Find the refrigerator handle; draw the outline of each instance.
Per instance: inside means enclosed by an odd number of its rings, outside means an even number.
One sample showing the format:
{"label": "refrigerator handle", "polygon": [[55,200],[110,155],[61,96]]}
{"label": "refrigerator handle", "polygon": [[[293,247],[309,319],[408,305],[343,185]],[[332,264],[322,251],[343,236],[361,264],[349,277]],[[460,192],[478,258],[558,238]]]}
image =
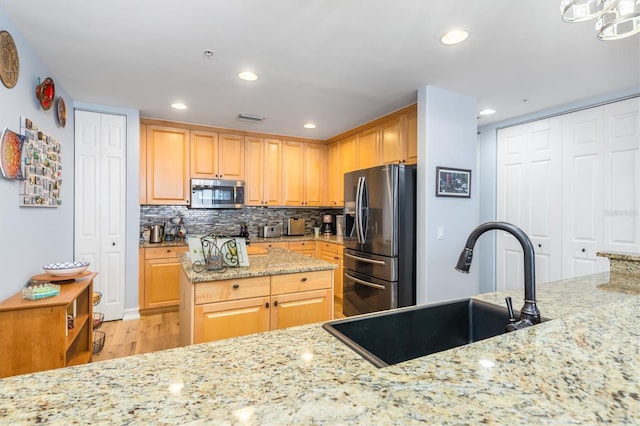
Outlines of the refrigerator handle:
{"label": "refrigerator handle", "polygon": [[365,243],[367,238],[368,225],[369,221],[369,208],[368,210],[369,204],[367,182],[366,178],[364,175],[362,178],[361,193],[361,235],[362,243]]}
{"label": "refrigerator handle", "polygon": [[351,280],[360,284],[378,289],[380,289],[384,290],[386,286],[376,284],[356,278],[347,273],[343,274]]}
{"label": "refrigerator handle", "polygon": [[383,261],[366,258],[352,255],[349,253],[345,252],[344,255],[355,260],[373,264],[385,265],[387,264]]}
{"label": "refrigerator handle", "polygon": [[361,175],[358,179],[356,191],[355,210],[355,224],[357,240],[358,243],[364,243],[362,236],[362,225],[361,221],[362,215],[362,184],[363,178]]}

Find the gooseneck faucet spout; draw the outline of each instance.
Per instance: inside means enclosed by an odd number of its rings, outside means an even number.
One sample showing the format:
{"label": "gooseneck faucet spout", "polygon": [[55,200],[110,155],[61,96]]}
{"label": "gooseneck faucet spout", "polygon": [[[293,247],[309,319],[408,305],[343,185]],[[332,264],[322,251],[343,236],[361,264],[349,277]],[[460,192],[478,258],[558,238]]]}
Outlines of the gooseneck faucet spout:
{"label": "gooseneck faucet spout", "polygon": [[506,222],[486,222],[475,228],[470,234],[466,242],[465,247],[461,253],[455,269],[464,273],[468,273],[472,262],[473,254],[473,249],[478,238],[487,231],[492,230],[500,230],[508,232],[516,238],[522,246],[524,253],[524,284],[525,298],[523,307],[521,310],[520,321],[512,326],[514,329],[521,328],[530,325],[540,323],[540,312],[537,307],[536,303],[535,286],[535,260],[534,247],[527,235],[521,229],[514,225]]}

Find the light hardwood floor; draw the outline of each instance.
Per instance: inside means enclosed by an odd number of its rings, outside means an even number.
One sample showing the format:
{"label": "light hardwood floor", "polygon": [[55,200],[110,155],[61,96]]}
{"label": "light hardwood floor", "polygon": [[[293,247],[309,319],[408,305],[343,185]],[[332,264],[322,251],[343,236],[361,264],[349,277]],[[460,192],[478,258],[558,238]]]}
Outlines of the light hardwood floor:
{"label": "light hardwood floor", "polygon": [[[138,320],[122,321],[111,321],[103,323],[99,330],[105,332],[105,344],[102,351],[92,356],[92,362],[95,362],[178,347],[179,337],[179,326],[178,311],[144,316]],[[342,318],[342,305],[338,300],[334,300],[335,318]]]}

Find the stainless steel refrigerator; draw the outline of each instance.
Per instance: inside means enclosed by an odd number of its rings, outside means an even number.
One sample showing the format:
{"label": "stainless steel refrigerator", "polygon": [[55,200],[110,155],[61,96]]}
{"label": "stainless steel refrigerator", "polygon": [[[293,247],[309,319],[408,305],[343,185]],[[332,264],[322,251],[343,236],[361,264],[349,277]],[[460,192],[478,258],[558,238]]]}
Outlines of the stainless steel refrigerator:
{"label": "stainless steel refrigerator", "polygon": [[343,310],[344,316],[350,316],[400,307],[415,305],[416,301],[415,267],[416,235],[416,166],[392,164],[352,172],[344,174],[345,208]]}

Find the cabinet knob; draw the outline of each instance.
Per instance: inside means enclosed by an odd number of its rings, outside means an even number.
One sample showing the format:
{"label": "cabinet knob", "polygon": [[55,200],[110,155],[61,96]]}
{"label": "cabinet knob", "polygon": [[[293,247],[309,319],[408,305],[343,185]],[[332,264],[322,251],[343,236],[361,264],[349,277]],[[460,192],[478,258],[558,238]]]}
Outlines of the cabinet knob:
{"label": "cabinet knob", "polygon": [[540,248],[543,246],[539,243],[538,246]]}
{"label": "cabinet knob", "polygon": [[268,309],[270,305],[269,302],[266,302],[265,307]]}
{"label": "cabinet knob", "polygon": [[171,249],[167,249],[166,251],[167,253],[171,253],[172,250]]}
{"label": "cabinet knob", "polygon": [[116,246],[116,243],[114,242],[112,242],[112,246]]}
{"label": "cabinet knob", "polygon": [[301,282],[306,282],[307,280],[306,276],[305,278],[304,276],[302,279],[301,277]]}
{"label": "cabinet knob", "polygon": [[278,305],[278,301],[276,301],[278,300],[274,301],[274,307],[277,307]]}
{"label": "cabinet knob", "polygon": [[233,284],[233,286],[231,286],[235,289],[238,289],[239,288],[239,284]]}
{"label": "cabinet knob", "polygon": [[581,252],[585,253],[583,252],[586,252],[586,250],[587,249],[583,248],[582,247]]}

